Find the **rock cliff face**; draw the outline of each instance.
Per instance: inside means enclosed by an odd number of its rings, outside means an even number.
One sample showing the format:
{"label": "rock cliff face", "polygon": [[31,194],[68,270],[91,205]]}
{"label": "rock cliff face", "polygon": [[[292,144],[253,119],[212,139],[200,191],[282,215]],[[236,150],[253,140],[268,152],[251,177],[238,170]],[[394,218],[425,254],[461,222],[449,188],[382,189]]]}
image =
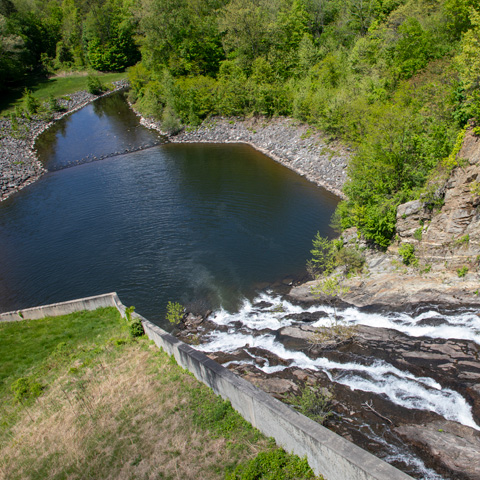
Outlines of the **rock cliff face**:
{"label": "rock cliff face", "polygon": [[478,272],[480,249],[480,137],[474,136],[470,130],[466,135],[463,146],[458,156],[465,165],[455,168],[444,188],[444,204],[439,212],[433,212],[428,209],[425,204],[418,200],[401,205],[397,211],[397,232],[402,242],[412,243],[419,258],[432,265],[433,270],[455,270],[465,267],[472,271]]}
{"label": "rock cliff face", "polygon": [[[404,308],[409,304],[424,302],[459,304],[480,304],[480,137],[476,137],[470,129],[466,134],[462,148],[458,155],[461,166],[455,168],[441,191],[444,196],[443,206],[439,209],[429,209],[428,204],[418,199],[399,206],[397,212],[397,229],[398,239],[385,253],[366,250],[366,274],[347,280],[348,293],[342,295],[342,300],[358,306],[373,304]],[[400,246],[407,243],[413,245],[416,266],[405,266],[399,253]],[[291,297],[303,301],[314,300],[310,293],[311,283],[292,289]],[[344,242],[363,246],[354,228],[343,233]]]}

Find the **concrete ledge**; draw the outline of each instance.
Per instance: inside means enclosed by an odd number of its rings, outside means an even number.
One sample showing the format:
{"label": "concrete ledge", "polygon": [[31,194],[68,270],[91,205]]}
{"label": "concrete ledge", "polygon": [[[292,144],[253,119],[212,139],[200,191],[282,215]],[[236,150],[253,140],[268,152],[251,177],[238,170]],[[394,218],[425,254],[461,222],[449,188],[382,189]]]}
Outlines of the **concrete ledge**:
{"label": "concrete ledge", "polygon": [[113,307],[118,309],[123,317],[125,314],[125,308],[115,292],[106,294],[95,296],[42,306],[14,311],[0,314],[0,322],[5,322],[18,321],[32,319],[39,319],[50,316],[59,316],[86,310],[95,310],[98,308]]}
{"label": "concrete ledge", "polygon": [[328,480],[407,480],[412,478],[404,473],[299,413],[283,403],[275,399],[198,351],[187,345],[144,318],[139,316],[142,320],[146,334],[161,348],[174,357],[179,365],[193,373],[196,378],[206,384],[217,394],[230,401],[233,407],[249,422],[267,436],[274,438],[276,442],[288,451],[293,452],[301,457],[306,456],[310,465],[316,474],[321,474]]}
{"label": "concrete ledge", "polygon": [[[274,438],[278,445],[302,457],[306,456],[311,467],[315,473],[323,475],[326,480],[413,480],[411,477],[285,405],[209,358],[134,312],[132,316],[141,320],[147,335],[158,346],[174,357],[179,365],[194,374],[196,378],[211,388],[217,394],[230,401],[233,407],[249,422],[267,436]],[[107,294],[44,306],[0,314],[0,321],[17,321],[25,319],[38,319],[48,316],[58,316],[84,310],[93,310],[103,307],[116,307],[124,318],[126,309],[115,292]]]}

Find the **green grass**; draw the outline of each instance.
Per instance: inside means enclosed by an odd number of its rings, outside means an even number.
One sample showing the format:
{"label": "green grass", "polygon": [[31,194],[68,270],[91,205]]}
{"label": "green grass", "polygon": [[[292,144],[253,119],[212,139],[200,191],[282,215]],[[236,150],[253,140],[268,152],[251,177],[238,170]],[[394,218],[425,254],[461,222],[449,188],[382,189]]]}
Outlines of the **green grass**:
{"label": "green grass", "polygon": [[[87,77],[86,73],[79,73],[66,76],[57,76],[49,78],[41,78],[35,77],[30,79],[27,83],[26,87],[32,91],[34,97],[42,102],[47,101],[50,95],[56,98],[68,95],[78,91],[87,89]],[[16,106],[22,106],[22,100],[23,92],[25,87],[20,87],[3,95],[0,99],[0,116],[6,115],[14,110]],[[98,74],[102,82],[106,84],[126,78],[127,73],[114,73]]]}
{"label": "green grass", "polygon": [[[11,384],[20,377],[31,376],[47,377],[51,374],[54,363],[58,363],[63,356],[67,360],[69,356],[81,351],[85,354],[97,344],[102,343],[113,336],[119,336],[127,338],[127,327],[115,308],[98,309],[94,312],[85,311],[76,314],[38,320],[28,320],[17,322],[0,323],[0,396],[8,395]],[[65,354],[59,356],[60,351]]]}
{"label": "green grass", "polygon": [[[0,478],[24,480],[103,478],[125,479],[156,478],[201,478],[205,480],[220,480],[224,478],[297,479],[315,478],[305,461],[291,455],[287,455],[241,418],[230,405],[176,364],[175,360],[159,349],[145,337],[134,338],[129,335],[129,322],[121,318],[116,310],[110,308],[47,319],[0,324],[0,374],[2,382],[0,392]],[[11,389],[13,384],[19,393],[31,389],[36,395],[15,397]],[[261,469],[268,462],[268,472]],[[263,452],[258,461],[250,462]]]}

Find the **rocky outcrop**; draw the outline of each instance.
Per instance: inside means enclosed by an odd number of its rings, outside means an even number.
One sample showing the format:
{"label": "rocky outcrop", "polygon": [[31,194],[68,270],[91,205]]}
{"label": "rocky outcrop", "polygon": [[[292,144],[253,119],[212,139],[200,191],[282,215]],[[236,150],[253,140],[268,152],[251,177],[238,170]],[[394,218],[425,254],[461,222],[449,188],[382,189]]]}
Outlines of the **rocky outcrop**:
{"label": "rocky outcrop", "polygon": [[[34,145],[36,138],[56,121],[73,112],[78,110],[99,97],[84,91],[80,91],[58,101],[62,112],[52,112],[50,116],[33,115],[31,118],[19,117],[14,120],[5,118],[0,120],[0,202],[15,193],[36,180],[47,171],[38,160],[35,152]],[[114,82],[114,89],[101,96],[109,95],[127,86],[127,81]]]}
{"label": "rocky outcrop", "polygon": [[444,186],[441,190],[444,195],[444,204],[440,210],[430,210],[427,203],[418,200],[399,206],[397,213],[397,232],[401,242],[413,243],[416,254],[423,262],[431,265],[433,271],[456,270],[460,268],[466,268],[470,271],[478,271],[480,259],[480,137],[475,136],[470,128],[466,134],[462,148],[457,156],[460,166],[455,168]]}
{"label": "rocky outcrop", "polygon": [[[312,127],[282,117],[270,119],[260,117],[249,119],[238,119],[214,118],[207,121],[197,128],[184,129],[181,133],[170,136],[170,141],[176,143],[246,143],[278,162],[338,196],[343,197],[342,188],[346,178],[346,169],[351,150],[336,143],[328,142],[320,133]],[[160,123],[150,119],[142,119],[142,124],[150,128],[154,128],[163,133]]]}
{"label": "rocky outcrop", "polygon": [[429,424],[420,425],[405,425],[394,429],[400,436],[412,444],[426,456],[431,458],[439,470],[447,474],[453,475],[456,480],[480,480],[480,432],[452,421],[440,420]]}
{"label": "rocky outcrop", "polygon": [[[397,241],[389,247],[387,253],[365,248],[366,265],[364,274],[345,280],[344,285],[349,291],[341,295],[341,300],[359,306],[376,304],[396,308],[406,308],[417,303],[430,303],[459,305],[463,304],[480,305],[480,140],[469,129],[458,157],[460,166],[455,168],[446,182],[438,191],[445,197],[440,209],[430,209],[427,201],[417,200],[400,205],[397,210]],[[299,301],[319,301],[310,291],[315,281],[292,289],[290,297]],[[344,244],[365,247],[356,229],[349,229],[343,233]],[[413,246],[414,261],[408,266],[404,264],[400,251],[401,244],[409,244]]]}

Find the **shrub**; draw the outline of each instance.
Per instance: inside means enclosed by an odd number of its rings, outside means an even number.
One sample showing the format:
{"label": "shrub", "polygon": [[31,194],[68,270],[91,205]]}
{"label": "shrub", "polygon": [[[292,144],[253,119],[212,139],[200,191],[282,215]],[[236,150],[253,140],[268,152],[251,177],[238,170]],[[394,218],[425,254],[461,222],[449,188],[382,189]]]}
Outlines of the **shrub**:
{"label": "shrub", "polygon": [[177,302],[173,302],[169,301],[167,305],[167,309],[166,318],[172,325],[179,323],[182,319],[184,315],[184,306]]}
{"label": "shrub", "polygon": [[300,395],[292,395],[287,398],[287,402],[304,415],[321,424],[323,424],[326,419],[332,415],[331,406],[332,396],[331,392],[324,388],[316,388],[305,386]]}
{"label": "shrub", "polygon": [[410,265],[415,266],[418,264],[418,260],[415,255],[415,247],[411,244],[407,243],[403,243],[399,248],[398,252],[399,254],[402,258],[404,264],[406,265]]}
{"label": "shrub", "polygon": [[458,277],[462,278],[465,277],[469,270],[467,266],[462,266],[461,268],[457,269],[457,273]]}
{"label": "shrub", "polygon": [[143,326],[139,318],[130,324],[130,334],[132,338],[140,337],[144,335],[144,331]]}
{"label": "shrub", "polygon": [[59,112],[65,109],[61,106],[56,98],[51,94],[49,95],[48,104],[48,108],[50,111],[51,112]]}
{"label": "shrub", "polygon": [[22,402],[27,399],[36,398],[41,395],[43,388],[41,384],[30,378],[26,377],[19,377],[11,386],[11,390],[14,395],[15,401]]}
{"label": "shrub", "polygon": [[259,453],[256,457],[249,461],[237,466],[233,472],[226,474],[225,480],[289,480],[296,480],[317,479],[309,466],[306,458],[301,459],[297,456],[292,454],[288,454],[282,449],[278,448],[268,451]]}
{"label": "shrub", "polygon": [[423,229],[424,228],[420,227],[416,229],[413,235],[413,236],[416,240],[421,241],[422,237]]}
{"label": "shrub", "polygon": [[100,79],[97,75],[89,74],[87,78],[87,91],[92,94],[97,95],[98,95],[104,92],[105,88]]}
{"label": "shrub", "polygon": [[33,114],[37,113],[38,110],[40,105],[38,100],[34,97],[30,89],[25,88],[23,101],[25,109],[28,113]]}

